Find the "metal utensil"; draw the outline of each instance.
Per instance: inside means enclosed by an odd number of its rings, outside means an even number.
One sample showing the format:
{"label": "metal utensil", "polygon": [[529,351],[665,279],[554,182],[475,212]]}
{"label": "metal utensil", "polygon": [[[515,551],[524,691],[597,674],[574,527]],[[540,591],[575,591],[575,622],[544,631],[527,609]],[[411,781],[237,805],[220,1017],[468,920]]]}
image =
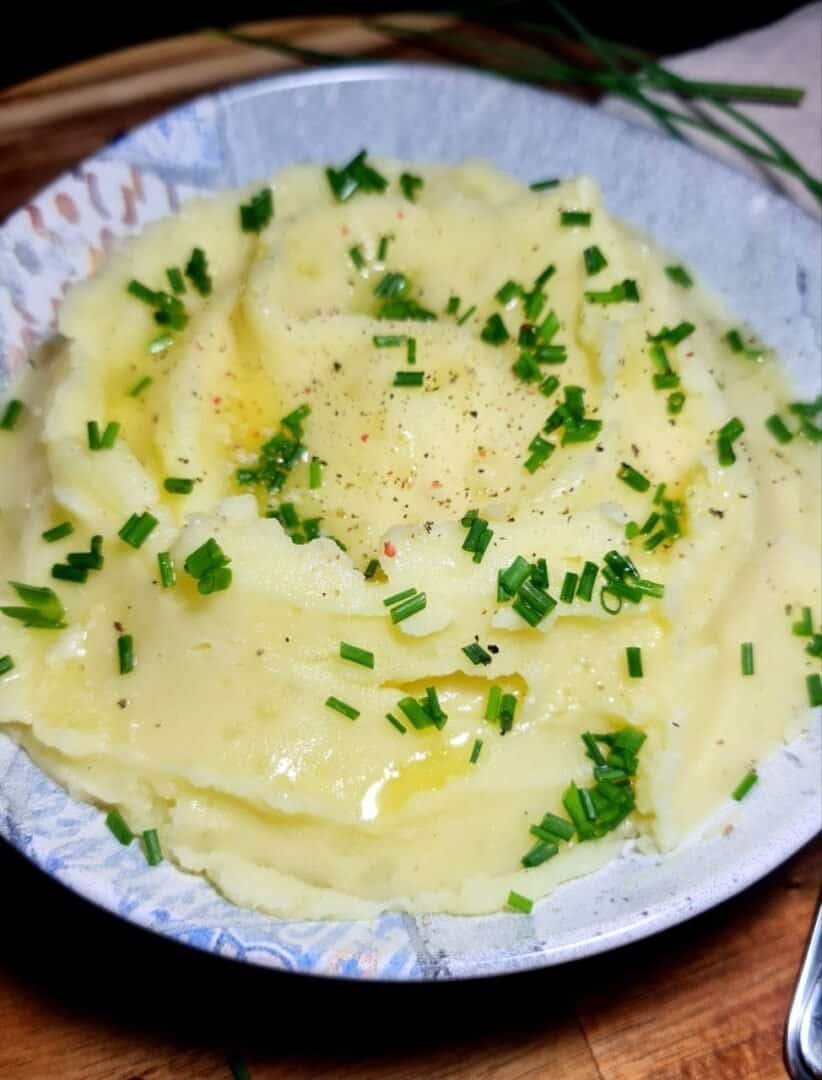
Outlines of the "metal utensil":
{"label": "metal utensil", "polygon": [[822,1080],[822,897],[820,897],[814,924],[806,949],[787,1019],[784,1050],[786,1066],[793,1080]]}

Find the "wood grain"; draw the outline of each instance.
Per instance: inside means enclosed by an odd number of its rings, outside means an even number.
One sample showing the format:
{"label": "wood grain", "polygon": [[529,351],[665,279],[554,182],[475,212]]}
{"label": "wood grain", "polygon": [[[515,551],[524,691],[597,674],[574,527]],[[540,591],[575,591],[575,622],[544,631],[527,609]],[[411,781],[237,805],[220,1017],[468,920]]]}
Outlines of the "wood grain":
{"label": "wood grain", "polygon": [[[228,1057],[238,1053],[249,1063],[254,1080],[619,1080],[773,1080],[786,1076],[780,1053],[784,1019],[822,876],[822,843],[817,841],[764,881],[718,909],[644,943],[561,969],[466,984],[413,987],[375,987],[308,980],[252,970],[189,951],[119,922],[68,893],[0,843],[0,1078],[17,1080],[229,1080]],[[37,189],[120,132],[179,101],[215,87],[295,66],[289,59],[201,34],[145,45],[57,71],[0,93],[0,217],[24,201]],[[334,17],[253,24],[248,32],[274,34],[305,47],[381,56],[409,55],[352,19]]]}

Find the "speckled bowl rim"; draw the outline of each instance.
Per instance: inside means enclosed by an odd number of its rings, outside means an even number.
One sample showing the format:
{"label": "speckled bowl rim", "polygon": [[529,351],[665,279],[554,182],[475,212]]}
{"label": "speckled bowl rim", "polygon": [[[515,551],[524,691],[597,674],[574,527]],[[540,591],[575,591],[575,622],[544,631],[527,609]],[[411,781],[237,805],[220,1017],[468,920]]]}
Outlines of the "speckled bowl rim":
{"label": "speckled bowl rim", "polygon": [[[66,281],[85,276],[119,236],[137,232],[145,221],[172,211],[183,198],[261,177],[294,160],[341,160],[364,144],[374,152],[432,162],[484,156],[524,178],[587,171],[599,177],[608,207],[649,232],[695,267],[767,341],[791,352],[789,365],[802,391],[813,391],[822,320],[815,304],[822,247],[819,225],[797,206],[702,152],[565,98],[447,65],[376,63],[274,76],[205,95],[144,124],[49,185],[0,228],[0,347],[6,369],[15,370],[51,324]],[[820,730],[816,726],[764,762],[760,784],[737,814],[731,835],[717,833],[664,858],[629,850],[599,873],[563,886],[535,906],[533,916],[419,916],[388,912],[366,922],[288,922],[236,908],[205,883],[170,866],[148,869],[136,848],[121,849],[105,830],[99,811],[73,800],[4,735],[0,735],[0,835],[47,873],[88,900],[144,928],[214,954],[277,969],[331,977],[391,981],[418,981],[483,977],[564,963],[625,945],[671,927],[728,899],[775,868],[815,835],[822,825]],[[274,121],[285,100],[291,107],[288,129],[279,129],[276,149],[260,135],[260,118]],[[795,269],[795,296],[778,287],[763,302],[759,286],[790,266]],[[637,162],[649,162],[666,192],[645,188]],[[740,258],[724,258],[722,236],[745,237]],[[330,109],[350,121],[323,128]],[[118,188],[123,200],[118,219],[110,201]],[[518,139],[529,145],[523,162]],[[772,228],[759,228],[769,214]]]}

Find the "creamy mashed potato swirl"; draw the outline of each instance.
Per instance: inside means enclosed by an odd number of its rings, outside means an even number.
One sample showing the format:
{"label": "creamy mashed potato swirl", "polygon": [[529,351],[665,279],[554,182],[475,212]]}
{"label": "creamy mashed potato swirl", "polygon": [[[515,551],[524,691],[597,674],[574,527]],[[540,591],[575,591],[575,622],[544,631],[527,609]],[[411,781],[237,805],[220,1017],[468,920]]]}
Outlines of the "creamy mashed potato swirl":
{"label": "creamy mashed potato swirl", "polygon": [[[0,644],[15,664],[0,684],[0,721],[73,795],[119,811],[135,833],[155,828],[167,858],[207,877],[234,902],[288,917],[361,917],[385,908],[477,914],[501,908],[511,888],[532,899],[616,856],[628,837],[670,850],[725,801],[746,772],[808,720],[808,678],[819,665],[790,627],[807,604],[819,629],[819,451],[803,434],[781,445],[764,425],[773,413],[797,430],[776,362],[730,349],[727,318],[709,297],[670,278],[659,252],[606,213],[595,185],[584,179],[536,193],[483,165],[415,170],[425,180],[412,201],[402,195],[397,164],[379,163],[389,189],[336,201],[320,168],[289,169],[272,183],[277,214],[260,234],[240,230],[237,210],[247,191],[189,203],[177,216],[149,227],[65,298],[58,342],[14,391],[27,405],[13,432],[0,432],[3,567],[7,579],[55,590],[66,610],[65,629],[37,629],[3,618]],[[642,731],[634,813],[600,839],[562,843],[558,855],[530,869],[520,862],[544,813],[562,814],[567,785],[592,783],[581,734],[627,728]],[[151,306],[126,290],[131,279],[168,292],[167,267],[184,268],[194,247],[205,252],[212,289],[202,297],[190,277],[182,297],[188,323],[161,342]],[[554,609],[532,627],[498,591],[498,574],[518,558],[546,563]],[[282,419],[304,404],[301,446],[278,491],[247,480]],[[519,333],[534,284],[551,264],[536,325],[555,312],[552,360],[515,374]],[[605,555],[630,555],[642,578],[665,587],[610,615],[600,601]],[[183,563],[212,537],[230,560],[231,586],[203,595]],[[543,427],[570,387],[581,387],[594,438],[575,443]],[[52,579],[51,568],[102,535],[104,564],[82,583]],[[448,722],[416,730],[397,705],[407,697],[422,698],[433,686]],[[402,274],[391,287],[435,319],[378,320],[387,274]],[[599,567],[592,599],[559,600],[567,573],[581,575],[587,561]],[[483,718],[492,686],[516,699],[511,731]],[[384,600],[409,589],[426,594],[425,608],[394,624]],[[661,342],[677,388],[652,354],[648,337],[688,322],[695,328],[685,339]],[[473,509],[494,534],[480,560],[462,548]],[[745,422],[730,464],[720,464],[716,434],[735,416]],[[147,513],[158,522],[139,548],[117,536],[131,515]],[[632,536],[654,512],[674,514],[677,527],[649,551],[645,543],[662,525]],[[87,421],[120,423],[113,447],[90,450]],[[341,641],[374,654],[373,669],[340,658]],[[638,294],[606,304],[590,296],[628,281]],[[118,641],[126,633],[133,641],[134,669],[120,675]],[[163,588],[157,562],[163,551],[175,562],[176,585]],[[67,519],[75,532],[51,544],[40,534]],[[739,649],[753,643],[755,674],[742,676]],[[374,337],[413,336],[416,362],[409,365],[407,341],[376,345]],[[643,678],[629,677],[627,648],[640,649]],[[395,386],[396,372],[422,372],[422,386]],[[167,477],[194,480],[188,495],[166,491]],[[359,712],[353,720],[325,704],[332,696]],[[463,649],[473,642],[491,659],[474,664]],[[523,288],[495,299],[508,279]],[[20,603],[4,585],[2,604]]]}

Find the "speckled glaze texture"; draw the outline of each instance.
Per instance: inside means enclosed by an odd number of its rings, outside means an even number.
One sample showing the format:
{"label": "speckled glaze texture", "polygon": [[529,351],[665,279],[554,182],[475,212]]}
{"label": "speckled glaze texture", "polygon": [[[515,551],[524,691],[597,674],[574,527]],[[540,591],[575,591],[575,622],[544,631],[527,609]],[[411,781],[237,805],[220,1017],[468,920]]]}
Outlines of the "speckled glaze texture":
{"label": "speckled glaze texture", "polygon": [[[762,339],[780,351],[803,395],[817,391],[820,368],[822,233],[818,224],[784,199],[697,151],[579,104],[490,77],[439,67],[371,64],[265,80],[200,99],[133,132],[52,185],[8,220],[0,232],[0,354],[4,378],[21,367],[37,342],[49,337],[66,285],[89,275],[117,242],[192,196],[260,179],[291,163],[343,161],[361,148],[410,160],[455,163],[470,157],[485,158],[524,180],[587,173],[600,183],[610,210],[647,232],[695,270]],[[284,922],[228,904],[208,883],[165,864],[150,869],[136,845],[119,847],[96,809],[74,801],[5,736],[0,735],[0,833],[48,874],[110,911],[168,937],[217,954],[284,970],[361,979],[426,980],[476,977],[555,964],[619,946],[675,924],[731,896],[778,865],[821,828],[820,728],[813,731],[778,751],[761,769],[761,783],[731,815],[733,831],[714,833],[664,859],[632,850],[592,877],[564,885],[525,915],[415,917],[389,912],[369,922]]]}

